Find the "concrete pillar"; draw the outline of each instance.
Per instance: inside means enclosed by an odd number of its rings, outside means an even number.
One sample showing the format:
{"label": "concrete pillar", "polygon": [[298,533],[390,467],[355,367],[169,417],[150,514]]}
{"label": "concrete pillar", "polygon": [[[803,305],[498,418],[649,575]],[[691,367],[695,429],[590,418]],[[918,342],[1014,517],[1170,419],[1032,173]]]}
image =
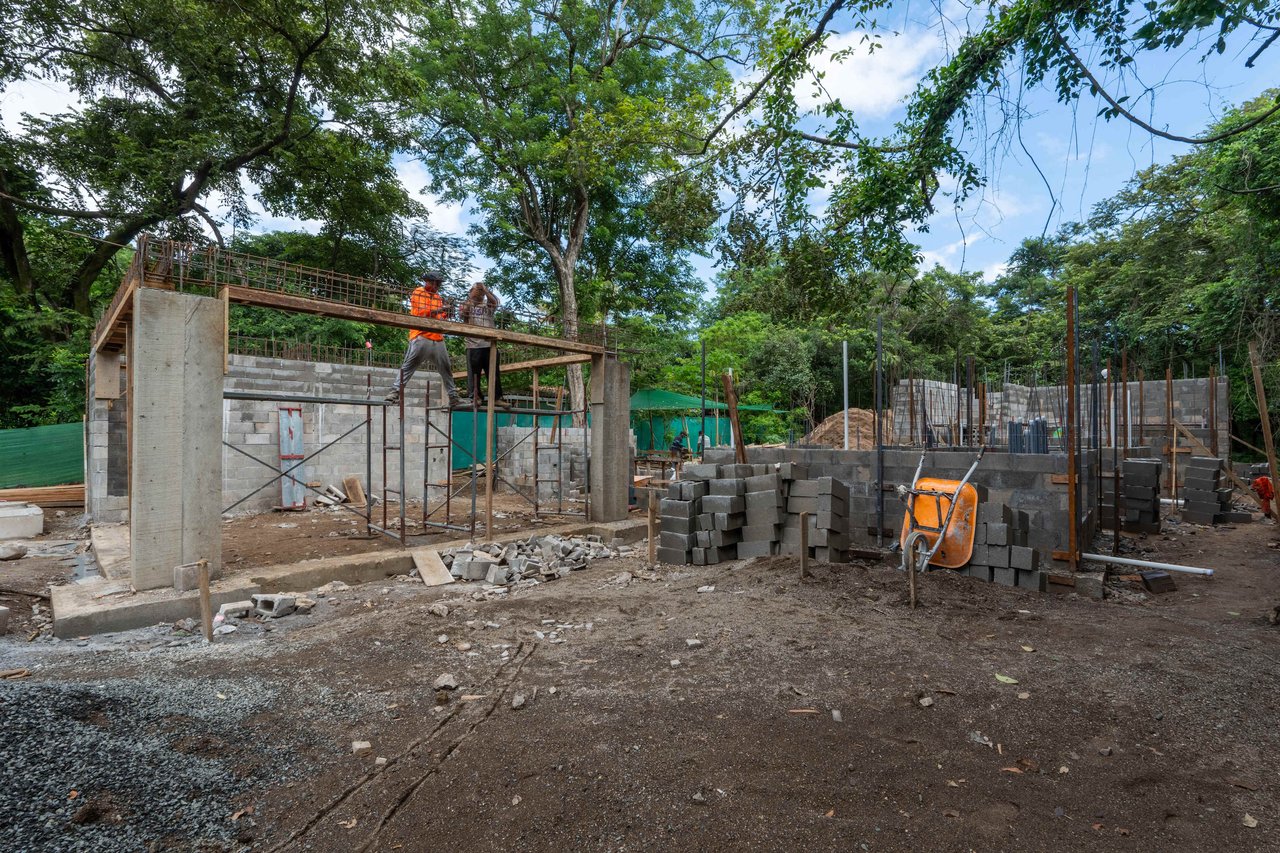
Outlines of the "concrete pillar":
{"label": "concrete pillar", "polygon": [[215,574],[221,567],[222,427],[223,355],[225,324],[223,303],[216,299],[145,287],[135,292],[130,356],[133,396],[130,450],[131,475],[130,518],[132,580],[137,590],[173,586],[173,567],[206,558]]}
{"label": "concrete pillar", "polygon": [[589,500],[591,520],[604,522],[622,520],[627,517],[629,488],[631,484],[629,381],[629,366],[612,357],[597,356],[592,359],[590,383],[591,405]]}

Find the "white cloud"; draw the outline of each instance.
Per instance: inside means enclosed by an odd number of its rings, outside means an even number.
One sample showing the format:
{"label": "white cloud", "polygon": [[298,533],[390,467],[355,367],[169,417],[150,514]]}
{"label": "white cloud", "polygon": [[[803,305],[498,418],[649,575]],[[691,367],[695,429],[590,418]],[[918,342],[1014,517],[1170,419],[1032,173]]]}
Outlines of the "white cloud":
{"label": "white cloud", "polygon": [[0,118],[6,131],[19,136],[22,132],[21,122],[22,114],[43,115],[58,114],[80,105],[80,99],[62,82],[37,79],[27,79],[8,84],[0,94]]}
{"label": "white cloud", "polygon": [[992,283],[998,278],[1006,272],[1009,266],[1008,262],[994,262],[983,267],[982,272],[985,283]]}
{"label": "white cloud", "polygon": [[429,212],[429,221],[434,228],[445,233],[464,237],[470,222],[464,204],[442,202],[438,197],[426,190],[432,179],[419,160],[397,159],[396,166],[398,175],[407,192],[423,204]]}
{"label": "white cloud", "polygon": [[[937,34],[921,29],[911,29],[898,34],[872,36],[872,40],[881,46],[872,51],[865,32],[855,31],[835,36],[828,41],[828,49],[813,62],[815,70],[824,74],[819,90],[810,76],[798,82],[795,89],[796,100],[802,108],[813,109],[833,98],[860,117],[884,117],[901,107],[904,98],[913,90],[933,60],[937,59],[942,50]],[[851,52],[840,61],[836,61],[832,55],[846,49]]]}
{"label": "white cloud", "polygon": [[936,264],[954,272],[964,271],[967,249],[984,239],[984,234],[976,233],[932,249],[922,249],[921,270],[932,269]]}

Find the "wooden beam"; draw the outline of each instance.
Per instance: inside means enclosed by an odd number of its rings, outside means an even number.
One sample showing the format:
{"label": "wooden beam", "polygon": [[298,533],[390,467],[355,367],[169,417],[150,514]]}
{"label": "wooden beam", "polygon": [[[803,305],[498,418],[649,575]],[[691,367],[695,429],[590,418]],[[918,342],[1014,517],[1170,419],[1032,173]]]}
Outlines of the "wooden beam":
{"label": "wooden beam", "polygon": [[[491,538],[494,534],[493,494],[495,470],[495,395],[493,391],[493,381],[497,375],[497,346],[489,346],[489,386],[487,390],[486,457],[487,467],[485,493],[486,519],[486,535]],[[479,392],[479,382],[477,378],[475,391]],[[535,490],[537,489],[535,467]]]}
{"label": "wooden beam", "polygon": [[[500,365],[499,369],[501,373],[511,373],[526,370],[535,370],[590,362],[591,356],[583,353],[548,358]],[[466,371],[456,371],[452,374],[455,379],[464,378],[468,375]]]}
{"label": "wooden beam", "polygon": [[508,343],[520,344],[554,350],[599,355],[605,354],[605,347],[527,333],[477,326],[465,323],[415,316],[405,313],[325,301],[292,294],[261,290],[228,284],[227,289],[231,301],[242,304],[408,329]]}
{"label": "wooden beam", "polygon": [[[1261,509],[1261,501],[1245,482],[1238,477],[1231,468],[1229,460],[1223,466],[1224,471],[1235,486],[1248,494]],[[1203,443],[1190,432],[1186,426],[1175,420],[1175,428],[1192,443],[1195,448],[1210,456],[1216,456]]]}
{"label": "wooden beam", "polygon": [[1232,434],[1230,438],[1245,447],[1260,455],[1265,456],[1265,451],[1255,446]]}
{"label": "wooden beam", "polygon": [[118,349],[124,347],[116,328],[121,325],[123,319],[131,314],[133,302],[133,293],[139,285],[138,277],[127,273],[98,326],[100,331],[94,343],[94,349],[99,350],[107,348],[108,344],[114,344],[109,348]]}
{"label": "wooden beam", "polygon": [[1271,482],[1275,484],[1280,482],[1280,477],[1277,473],[1277,462],[1269,413],[1261,369],[1261,361],[1256,342],[1250,341],[1248,345],[1250,359],[1257,398],[1257,406],[1259,413]]}
{"label": "wooden beam", "polygon": [[735,443],[735,457],[738,464],[746,464],[747,460],[745,442],[740,423],[738,414],[736,394],[733,387],[732,376],[726,372],[722,378],[726,396],[726,400],[732,433]]}

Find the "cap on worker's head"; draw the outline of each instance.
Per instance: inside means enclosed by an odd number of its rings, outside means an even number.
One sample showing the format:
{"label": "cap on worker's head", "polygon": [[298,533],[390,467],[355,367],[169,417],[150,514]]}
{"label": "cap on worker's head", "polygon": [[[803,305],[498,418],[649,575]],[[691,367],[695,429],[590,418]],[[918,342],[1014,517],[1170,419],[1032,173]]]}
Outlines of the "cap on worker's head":
{"label": "cap on worker's head", "polygon": [[425,283],[427,281],[439,283],[445,281],[445,275],[443,271],[436,269],[429,269],[422,274],[422,279]]}

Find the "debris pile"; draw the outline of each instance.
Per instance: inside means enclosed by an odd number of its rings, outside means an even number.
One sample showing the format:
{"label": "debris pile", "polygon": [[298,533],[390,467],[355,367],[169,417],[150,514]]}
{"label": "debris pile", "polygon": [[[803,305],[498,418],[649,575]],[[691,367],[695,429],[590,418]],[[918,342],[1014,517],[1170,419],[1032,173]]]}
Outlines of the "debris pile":
{"label": "debris pile", "polygon": [[605,544],[600,536],[567,537],[551,534],[503,543],[471,543],[461,548],[441,552],[440,556],[455,579],[484,581],[495,586],[528,586],[562,577],[572,571],[585,570],[592,561],[630,555],[634,549],[625,545],[615,548]]}

